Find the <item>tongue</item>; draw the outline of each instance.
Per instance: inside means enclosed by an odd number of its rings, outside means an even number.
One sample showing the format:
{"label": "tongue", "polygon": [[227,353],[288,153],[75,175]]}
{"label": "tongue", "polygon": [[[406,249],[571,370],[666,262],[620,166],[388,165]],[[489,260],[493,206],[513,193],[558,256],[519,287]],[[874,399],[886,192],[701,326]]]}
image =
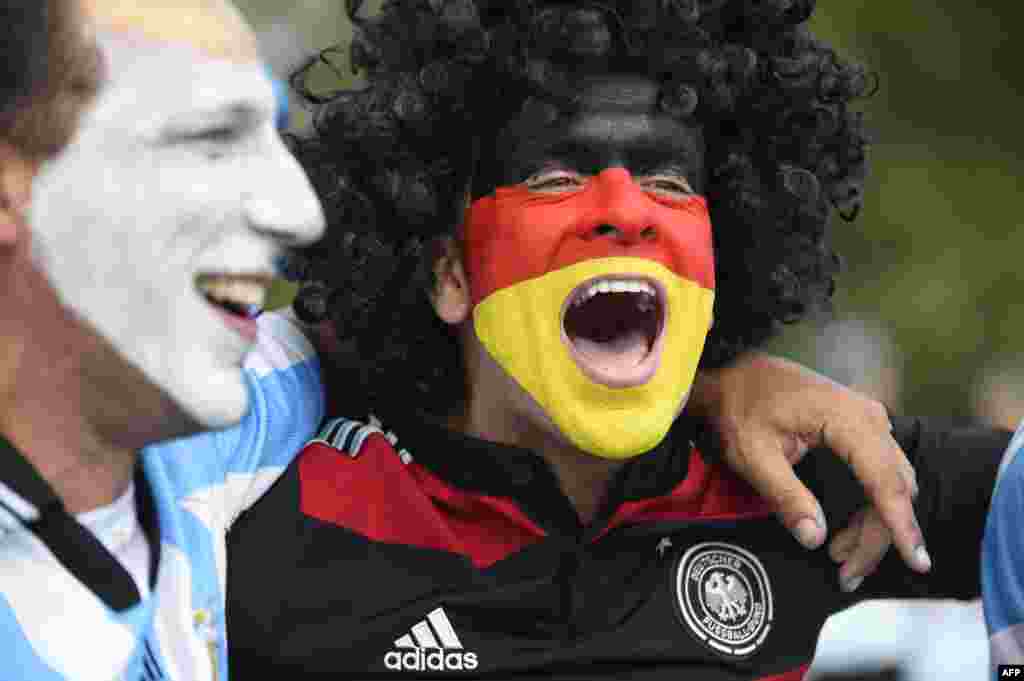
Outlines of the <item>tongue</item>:
{"label": "tongue", "polygon": [[640,364],[649,352],[647,335],[642,330],[630,330],[607,341],[597,341],[575,335],[570,339],[575,349],[585,361],[603,370],[614,370],[618,368],[629,368]]}

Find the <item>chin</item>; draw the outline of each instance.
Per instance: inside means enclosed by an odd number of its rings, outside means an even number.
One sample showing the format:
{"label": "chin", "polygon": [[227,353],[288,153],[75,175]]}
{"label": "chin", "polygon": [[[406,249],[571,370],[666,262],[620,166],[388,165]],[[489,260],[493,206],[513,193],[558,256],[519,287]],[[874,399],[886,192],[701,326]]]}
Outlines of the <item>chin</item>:
{"label": "chin", "polygon": [[196,430],[217,430],[235,426],[246,416],[250,407],[249,396],[242,370],[236,367],[232,369],[213,371],[206,374],[204,380],[188,383],[170,395],[172,399],[196,426]]}

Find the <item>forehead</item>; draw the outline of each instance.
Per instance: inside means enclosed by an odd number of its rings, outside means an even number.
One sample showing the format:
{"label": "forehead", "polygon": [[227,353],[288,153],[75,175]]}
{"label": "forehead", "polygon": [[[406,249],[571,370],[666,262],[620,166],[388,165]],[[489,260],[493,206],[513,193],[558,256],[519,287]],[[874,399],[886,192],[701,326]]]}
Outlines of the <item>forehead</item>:
{"label": "forehead", "polygon": [[268,73],[258,54],[252,32],[231,5],[207,0],[176,0],[172,5],[156,0],[149,3],[115,0],[84,0],[90,7],[107,76],[93,119],[115,124],[120,128],[131,126],[144,130],[162,124],[170,117],[201,111],[213,112],[237,104],[248,109],[273,110],[275,101]]}
{"label": "forehead", "polygon": [[537,162],[547,159],[570,162],[587,167],[579,170],[595,170],[610,164],[646,166],[675,161],[699,171],[703,154],[701,130],[696,124],[683,122],[660,110],[659,85],[647,76],[626,73],[579,77],[572,86],[575,96],[571,111],[559,110],[557,118],[553,114],[557,107],[544,103],[529,103],[499,132],[499,156],[514,164]]}
{"label": "forehead", "polygon": [[575,115],[569,120],[566,133],[569,138],[596,149],[606,146],[649,150],[653,153],[663,152],[666,156],[697,151],[694,147],[699,139],[699,130],[693,124],[686,124],[661,111],[659,105],[660,86],[651,79],[643,76],[610,75],[581,79],[577,86],[580,92]]}
{"label": "forehead", "polygon": [[186,46],[212,58],[244,63],[258,60],[258,47],[252,31],[236,8],[224,0],[81,0],[86,13],[101,32],[123,38]]}
{"label": "forehead", "polygon": [[641,75],[615,74],[582,76],[576,80],[575,87],[580,93],[579,107],[582,112],[601,112],[618,111],[630,113],[650,113],[656,110],[659,87],[652,79]]}

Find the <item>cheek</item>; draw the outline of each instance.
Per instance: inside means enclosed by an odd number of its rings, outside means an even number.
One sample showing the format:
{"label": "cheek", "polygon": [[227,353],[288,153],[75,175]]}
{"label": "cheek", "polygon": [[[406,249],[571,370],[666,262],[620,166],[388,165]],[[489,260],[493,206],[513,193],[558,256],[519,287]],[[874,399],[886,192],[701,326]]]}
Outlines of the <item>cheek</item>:
{"label": "cheek", "polygon": [[697,282],[703,287],[711,290],[715,289],[715,271],[711,224],[706,210],[701,203],[675,207],[659,206],[655,209],[656,223],[660,237],[658,241],[662,250],[669,257],[666,263],[679,275]]}
{"label": "cheek", "polygon": [[[559,247],[573,231],[573,226],[577,218],[574,211],[563,206],[556,210],[554,206],[535,205],[531,206],[515,206],[499,215],[498,226],[499,246],[506,244],[515,245],[514,253],[520,260],[523,278],[539,276],[547,272],[552,265],[556,253]],[[506,251],[505,256],[513,255]]]}
{"label": "cheek", "polygon": [[522,279],[540,276],[578,261],[572,252],[606,240],[586,238],[586,234],[593,226],[596,210],[593,191],[585,190],[558,195],[531,195],[522,187],[507,190],[507,200],[499,202],[497,228],[505,243],[515,244]]}
{"label": "cheek", "polygon": [[474,305],[496,290],[546,273],[554,261],[567,232],[568,220],[555,218],[553,214],[539,206],[529,206],[518,200],[485,197],[476,201],[470,210],[465,234],[466,266],[469,277]]}
{"label": "cheek", "polygon": [[180,294],[182,273],[203,241],[202,234],[189,235],[188,227],[196,228],[203,221],[193,218],[179,219],[174,199],[168,191],[147,191],[147,185],[159,179],[154,170],[142,168],[136,173],[126,173],[117,168],[105,167],[85,159],[57,169],[51,183],[40,188],[40,258],[67,295],[76,297],[89,306],[106,306],[101,299],[131,306],[136,313],[145,314],[148,306],[165,305],[167,298]]}

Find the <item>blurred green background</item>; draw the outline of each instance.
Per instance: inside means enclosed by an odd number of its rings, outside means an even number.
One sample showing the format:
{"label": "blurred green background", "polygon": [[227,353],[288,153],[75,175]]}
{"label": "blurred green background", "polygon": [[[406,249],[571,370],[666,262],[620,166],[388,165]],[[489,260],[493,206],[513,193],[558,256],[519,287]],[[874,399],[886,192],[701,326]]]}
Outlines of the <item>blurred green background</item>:
{"label": "blurred green background", "polygon": [[[1023,11],[1015,2],[988,7],[953,0],[893,2],[819,1],[812,27],[844,52],[865,62],[881,77],[880,94],[864,104],[875,138],[867,205],[855,224],[833,221],[834,239],[847,264],[836,299],[835,318],[845,324],[807,323],[790,329],[773,348],[874,394],[907,413],[970,417],[1008,423],[1024,418],[1024,297],[1019,263],[1024,251],[1017,183],[1024,174],[1024,142],[1017,129],[1024,99],[1019,66],[1024,47],[1012,32]],[[313,51],[347,39],[349,28],[340,1],[305,0],[286,10],[274,0],[238,0],[259,32],[268,58],[279,73],[285,73]],[[294,119],[300,127],[306,119],[300,112]]]}

